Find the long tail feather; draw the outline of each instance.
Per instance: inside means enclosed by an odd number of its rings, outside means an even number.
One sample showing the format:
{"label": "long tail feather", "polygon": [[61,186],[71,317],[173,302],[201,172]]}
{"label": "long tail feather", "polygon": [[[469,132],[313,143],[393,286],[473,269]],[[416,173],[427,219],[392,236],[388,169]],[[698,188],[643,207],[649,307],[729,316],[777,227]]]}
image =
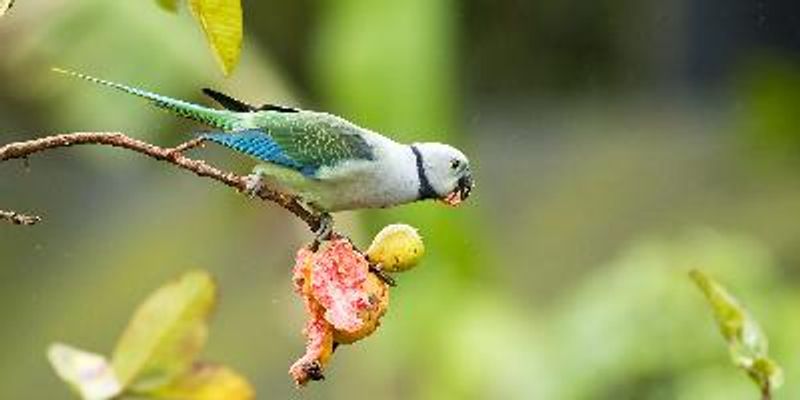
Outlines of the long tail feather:
{"label": "long tail feather", "polygon": [[143,90],[112,82],[79,73],[58,68],[52,68],[53,71],[57,72],[114,88],[123,92],[147,99],[158,107],[162,108],[174,113],[179,116],[197,121],[225,131],[229,131],[237,128],[239,118],[233,112],[222,110],[217,110],[160,95]]}

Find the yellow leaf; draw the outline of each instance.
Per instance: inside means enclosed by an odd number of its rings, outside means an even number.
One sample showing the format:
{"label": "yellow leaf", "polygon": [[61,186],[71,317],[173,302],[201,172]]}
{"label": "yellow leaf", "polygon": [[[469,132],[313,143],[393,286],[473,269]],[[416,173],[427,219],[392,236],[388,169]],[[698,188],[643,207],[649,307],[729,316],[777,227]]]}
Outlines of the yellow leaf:
{"label": "yellow leaf", "polygon": [[229,75],[238,62],[240,56],[242,43],[242,12],[240,0],[190,0],[189,4],[193,14],[203,30],[207,40],[219,63],[225,75]]}
{"label": "yellow leaf", "polygon": [[197,354],[205,344],[207,333],[206,321],[215,303],[216,287],[211,277],[205,272],[198,271],[185,274],[176,281],[163,286],[150,295],[138,308],[118,342],[112,357],[112,365],[122,385],[137,391],[153,390],[167,384],[190,368]]}
{"label": "yellow leaf", "polygon": [[198,363],[193,366],[192,370],[169,385],[149,393],[148,396],[159,399],[180,400],[249,400],[255,397],[254,390],[249,382],[232,370],[224,366],[208,363]]}
{"label": "yellow leaf", "polygon": [[104,400],[109,399],[119,394],[122,388],[113,371],[104,357],[99,355],[83,351],[64,344],[56,343],[50,346],[47,353],[48,359],[59,377],[72,387],[86,400]]}

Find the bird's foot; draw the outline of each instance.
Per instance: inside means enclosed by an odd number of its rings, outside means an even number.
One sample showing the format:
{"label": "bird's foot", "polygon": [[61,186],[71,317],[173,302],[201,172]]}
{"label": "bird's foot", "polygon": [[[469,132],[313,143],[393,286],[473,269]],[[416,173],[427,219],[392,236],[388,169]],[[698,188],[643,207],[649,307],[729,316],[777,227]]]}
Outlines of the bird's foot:
{"label": "bird's foot", "polygon": [[370,272],[374,273],[378,278],[386,284],[392,287],[396,287],[396,282],[387,272],[382,269],[380,264],[370,264],[369,267]]}
{"label": "bird's foot", "polygon": [[323,241],[331,240],[333,233],[333,220],[332,216],[328,213],[321,213],[319,217],[319,226],[315,232],[315,238],[312,244],[312,250],[316,251],[319,247]]}
{"label": "bird's foot", "polygon": [[265,186],[263,176],[262,174],[255,172],[248,175],[244,178],[245,186],[244,193],[248,196],[252,198],[257,198],[264,187]]}

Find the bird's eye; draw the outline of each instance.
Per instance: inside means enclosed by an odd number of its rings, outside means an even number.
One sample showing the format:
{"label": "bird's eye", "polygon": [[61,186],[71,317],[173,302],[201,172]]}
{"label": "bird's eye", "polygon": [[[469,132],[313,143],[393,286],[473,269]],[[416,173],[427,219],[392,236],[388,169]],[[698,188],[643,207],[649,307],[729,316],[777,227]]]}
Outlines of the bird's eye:
{"label": "bird's eye", "polygon": [[452,159],[454,160],[451,160],[450,165],[451,169],[456,170],[461,164],[460,160],[456,159]]}

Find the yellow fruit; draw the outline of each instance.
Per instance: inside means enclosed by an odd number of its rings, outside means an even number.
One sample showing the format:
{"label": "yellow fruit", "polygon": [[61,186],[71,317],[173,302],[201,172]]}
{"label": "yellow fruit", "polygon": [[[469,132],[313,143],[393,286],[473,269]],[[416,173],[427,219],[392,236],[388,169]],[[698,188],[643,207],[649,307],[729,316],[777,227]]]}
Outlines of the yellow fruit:
{"label": "yellow fruit", "polygon": [[390,272],[400,272],[405,271],[417,265],[424,254],[424,245],[421,237],[415,228],[404,224],[393,224],[385,227],[377,234],[366,252],[367,259],[372,263],[378,265],[383,271]]}

